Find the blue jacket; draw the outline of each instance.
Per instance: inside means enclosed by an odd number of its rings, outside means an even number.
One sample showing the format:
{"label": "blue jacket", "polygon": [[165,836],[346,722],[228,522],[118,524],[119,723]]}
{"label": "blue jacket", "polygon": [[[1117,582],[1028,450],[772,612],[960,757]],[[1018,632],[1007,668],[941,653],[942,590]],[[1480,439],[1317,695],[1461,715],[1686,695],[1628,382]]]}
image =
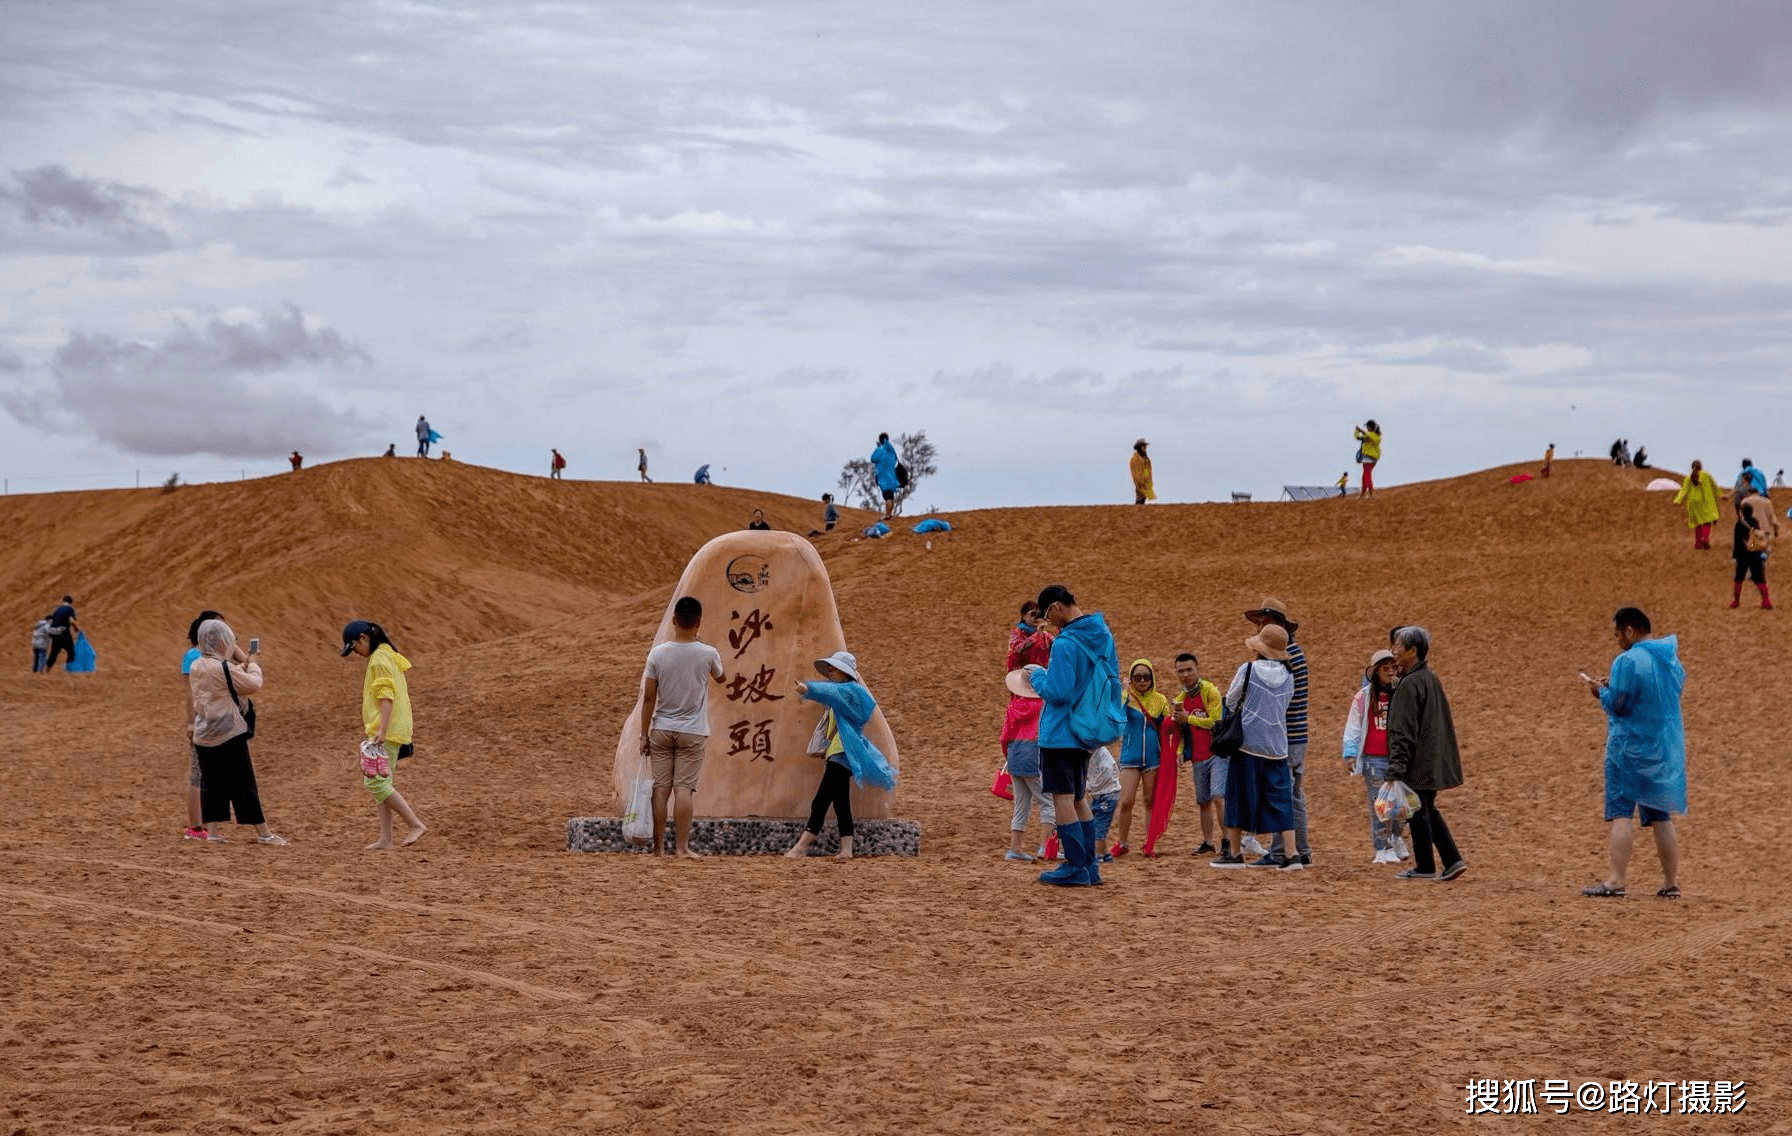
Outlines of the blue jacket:
{"label": "blue jacket", "polygon": [[857,783],[863,787],[889,789],[896,785],[896,774],[883,754],[861,732],[877,709],[876,701],[864,685],[852,682],[838,683],[812,681],[807,684],[804,698],[818,703],[832,711],[844,750],[847,765]]}
{"label": "blue jacket", "polygon": [[1739,479],[1746,478],[1756,493],[1767,496],[1769,489],[1768,481],[1765,474],[1757,467],[1748,465],[1743,467]]}
{"label": "blue jacket", "polygon": [[[1101,613],[1090,613],[1071,622],[1062,629],[1054,643],[1048,666],[1031,671],[1033,687],[1043,701],[1038,742],[1041,748],[1088,749],[1121,736],[1125,721],[1119,686],[1119,666],[1114,639]],[[1111,689],[1111,696],[1100,699],[1095,717],[1077,715],[1086,687],[1101,682]]]}
{"label": "blue jacket", "polygon": [[1608,684],[1599,695],[1609,720],[1605,764],[1607,812],[1614,802],[1632,802],[1676,815],[1687,812],[1686,753],[1680,698],[1686,673],[1676,654],[1677,637],[1670,636],[1636,642],[1614,660]]}
{"label": "blue jacket", "polygon": [[899,457],[893,446],[887,441],[879,444],[870,455],[870,461],[875,470],[878,487],[881,491],[894,492],[900,488],[896,473]]}

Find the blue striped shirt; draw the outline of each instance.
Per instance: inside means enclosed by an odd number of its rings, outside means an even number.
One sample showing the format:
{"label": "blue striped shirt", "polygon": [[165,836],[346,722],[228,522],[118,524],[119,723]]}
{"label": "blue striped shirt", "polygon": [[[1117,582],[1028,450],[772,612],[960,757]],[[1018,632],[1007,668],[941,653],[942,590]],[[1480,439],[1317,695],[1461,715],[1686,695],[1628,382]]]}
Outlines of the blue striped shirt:
{"label": "blue striped shirt", "polygon": [[1289,745],[1305,745],[1308,741],[1308,667],[1303,649],[1291,640],[1288,647],[1289,657],[1288,666],[1294,681],[1294,692],[1286,713],[1287,738]]}

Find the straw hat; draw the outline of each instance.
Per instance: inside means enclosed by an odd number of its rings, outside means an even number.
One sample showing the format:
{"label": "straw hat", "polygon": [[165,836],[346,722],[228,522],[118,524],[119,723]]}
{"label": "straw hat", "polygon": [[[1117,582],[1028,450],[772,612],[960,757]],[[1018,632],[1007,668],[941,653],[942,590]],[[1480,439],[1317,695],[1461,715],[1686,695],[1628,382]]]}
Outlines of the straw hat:
{"label": "straw hat", "polygon": [[827,664],[845,673],[856,681],[863,682],[858,670],[855,656],[850,652],[843,650],[828,657],[814,661],[816,668],[819,673],[822,665]]}
{"label": "straw hat", "polygon": [[1265,597],[1257,608],[1248,610],[1244,613],[1247,619],[1254,616],[1275,616],[1282,624],[1291,629],[1298,627],[1298,623],[1288,615],[1287,608],[1280,600],[1273,597]]}
{"label": "straw hat", "polygon": [[1264,626],[1257,635],[1243,641],[1247,647],[1263,657],[1286,662],[1290,659],[1287,649],[1289,641],[1287,631],[1280,626],[1272,623]]}
{"label": "straw hat", "polygon": [[1013,694],[1020,697],[1036,699],[1040,697],[1035,690],[1032,684],[1032,675],[1033,667],[1022,667],[1007,673],[1005,681],[1006,688]]}

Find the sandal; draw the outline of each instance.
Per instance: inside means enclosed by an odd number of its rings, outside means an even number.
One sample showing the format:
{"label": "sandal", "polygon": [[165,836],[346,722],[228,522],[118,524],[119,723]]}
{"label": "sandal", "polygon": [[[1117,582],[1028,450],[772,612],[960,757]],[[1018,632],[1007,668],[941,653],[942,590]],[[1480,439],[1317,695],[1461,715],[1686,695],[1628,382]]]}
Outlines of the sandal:
{"label": "sandal", "polygon": [[290,842],[278,834],[271,833],[264,836],[258,834],[256,839],[259,844],[273,846],[287,846]]}
{"label": "sandal", "polygon": [[1626,889],[1622,887],[1613,887],[1607,883],[1603,882],[1582,889],[1581,894],[1587,897],[1600,897],[1621,898],[1626,895]]}
{"label": "sandal", "polygon": [[1668,886],[1661,889],[1656,892],[1657,897],[1670,900],[1677,900],[1681,898],[1681,890],[1676,886]]}

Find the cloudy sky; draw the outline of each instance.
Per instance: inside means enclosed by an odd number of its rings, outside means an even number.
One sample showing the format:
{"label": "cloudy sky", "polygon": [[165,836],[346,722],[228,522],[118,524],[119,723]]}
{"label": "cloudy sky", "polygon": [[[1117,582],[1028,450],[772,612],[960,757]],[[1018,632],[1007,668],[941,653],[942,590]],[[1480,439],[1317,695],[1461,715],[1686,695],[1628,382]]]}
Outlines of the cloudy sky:
{"label": "cloudy sky", "polygon": [[415,416],[426,412],[457,459],[535,473],[558,445],[576,477],[632,477],[636,445],[666,479],[713,462],[719,481],[817,495],[883,431],[927,431],[942,470],[920,495],[941,507],[1128,500],[1125,460],[1134,437],[1151,438],[1163,497],[1190,501],[1335,479],[1352,457],[1351,425],[1374,416],[1387,432],[1382,481],[1416,480],[1632,438],[1668,463],[1792,465],[1786,418],[1792,282],[1792,9],[1780,3],[1532,2],[803,3],[11,0],[0,45],[0,470],[14,491],[130,483],[133,472],[273,471],[295,445],[314,461],[407,448]]}

